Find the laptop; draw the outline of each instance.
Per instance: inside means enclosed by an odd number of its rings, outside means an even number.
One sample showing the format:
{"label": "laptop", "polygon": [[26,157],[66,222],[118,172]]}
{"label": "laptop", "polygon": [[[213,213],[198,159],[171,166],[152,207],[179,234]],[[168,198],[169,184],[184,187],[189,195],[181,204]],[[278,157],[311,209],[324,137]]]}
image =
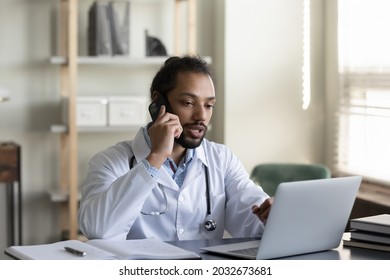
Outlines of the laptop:
{"label": "laptop", "polygon": [[330,250],[339,246],[348,222],[350,214],[362,180],[361,176],[343,177],[281,183],[277,189],[271,209],[261,240],[256,240],[201,248],[203,251],[247,259],[272,259]]}

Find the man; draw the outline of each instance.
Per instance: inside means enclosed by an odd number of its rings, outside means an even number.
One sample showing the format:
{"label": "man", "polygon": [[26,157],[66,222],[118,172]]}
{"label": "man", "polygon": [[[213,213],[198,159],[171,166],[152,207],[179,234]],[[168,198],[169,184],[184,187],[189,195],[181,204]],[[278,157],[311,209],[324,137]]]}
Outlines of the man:
{"label": "man", "polygon": [[259,186],[255,185],[236,156],[225,146],[204,139],[216,99],[214,87],[210,71],[206,62],[199,57],[185,56],[169,58],[153,79],[150,91],[152,100],[156,102],[150,109],[156,111],[155,121],[140,129],[133,141],[123,141],[95,155],[90,161],[86,184],[81,190],[82,194],[79,213],[80,230],[89,238],[112,239],[129,239],[152,238],[163,240],[205,239],[222,238],[225,230],[234,237],[261,236],[272,201]]}

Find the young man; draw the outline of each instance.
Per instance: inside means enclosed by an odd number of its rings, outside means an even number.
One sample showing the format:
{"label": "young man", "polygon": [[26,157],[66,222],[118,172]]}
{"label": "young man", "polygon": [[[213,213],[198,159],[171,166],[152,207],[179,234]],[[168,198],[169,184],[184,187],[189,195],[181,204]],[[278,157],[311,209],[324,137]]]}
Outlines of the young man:
{"label": "young man", "polygon": [[213,82],[207,63],[197,56],[171,57],[166,61],[153,80],[150,91],[152,100],[156,102],[150,109],[156,113],[155,121],[140,129],[133,141],[123,141],[95,155],[90,161],[86,184],[81,190],[82,194],[79,213],[80,230],[89,238],[110,239],[129,239],[152,238],[163,240],[205,239],[222,238],[225,230],[234,237],[261,236],[272,201],[260,187],[255,185],[236,156],[225,146],[204,139],[216,99]]}

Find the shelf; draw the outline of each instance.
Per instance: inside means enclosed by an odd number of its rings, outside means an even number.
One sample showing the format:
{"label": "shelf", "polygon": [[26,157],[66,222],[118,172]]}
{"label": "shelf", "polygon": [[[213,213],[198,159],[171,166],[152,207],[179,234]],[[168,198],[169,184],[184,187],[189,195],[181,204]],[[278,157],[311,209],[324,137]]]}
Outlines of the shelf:
{"label": "shelf", "polygon": [[380,205],[384,207],[390,208],[390,191],[388,187],[380,185],[376,185],[371,183],[363,182],[358,193],[357,198],[374,204]]}
{"label": "shelf", "polygon": [[[60,189],[56,190],[50,190],[49,192],[50,198],[52,202],[68,202],[69,200],[69,191],[65,190],[61,190]],[[81,198],[81,194],[79,192],[78,194],[78,200],[82,199]]]}
{"label": "shelf", "polygon": [[106,127],[78,127],[78,132],[123,132],[136,131],[141,127],[139,126],[108,126]]}
{"label": "shelf", "polygon": [[[136,126],[87,126],[79,127],[78,126],[77,131],[81,133],[94,133],[92,132],[102,133],[123,132],[136,131],[141,127],[138,125]],[[55,125],[51,125],[49,130],[53,133],[66,133],[68,130],[67,125],[57,124]]]}
{"label": "shelf", "polygon": [[[77,58],[77,64],[82,65],[98,65],[117,64],[132,65],[136,66],[141,65],[157,65],[163,63],[168,57],[163,56],[159,57],[132,58],[131,57],[109,56],[81,56]],[[67,58],[60,56],[55,56],[50,58],[50,61],[52,64],[63,65],[67,64]]]}
{"label": "shelf", "polygon": [[[77,58],[77,64],[82,65],[127,65],[132,66],[149,65],[154,66],[163,64],[168,57],[169,56],[142,57],[144,58],[127,57],[115,56],[81,56]],[[66,65],[67,61],[66,57],[60,56],[54,56],[50,58],[51,64],[60,65]],[[212,63],[211,57],[204,57],[207,63]]]}

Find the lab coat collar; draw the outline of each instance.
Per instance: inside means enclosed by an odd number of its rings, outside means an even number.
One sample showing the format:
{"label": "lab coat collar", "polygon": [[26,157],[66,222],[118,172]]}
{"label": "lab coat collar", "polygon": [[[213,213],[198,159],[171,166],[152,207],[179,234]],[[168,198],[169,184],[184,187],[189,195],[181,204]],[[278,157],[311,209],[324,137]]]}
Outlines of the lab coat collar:
{"label": "lab coat collar", "polygon": [[146,158],[150,151],[151,150],[144,136],[144,130],[143,132],[144,127],[140,128],[138,132],[134,138],[131,144],[132,148],[133,154],[135,157],[137,162],[139,162]]}
{"label": "lab coat collar", "polygon": [[[150,147],[145,138],[144,131],[142,131],[146,128],[142,127],[138,132],[134,138],[131,144],[134,156],[135,156],[136,162],[139,162],[146,158],[150,151]],[[207,141],[205,138],[202,143],[199,147],[195,149],[194,154],[193,160],[200,160],[204,165],[208,166],[207,159],[206,161],[205,146]],[[164,168],[162,168],[162,176],[158,180],[158,182],[166,186],[177,186],[177,190],[179,188],[172,178]]]}
{"label": "lab coat collar", "polygon": [[203,139],[202,143],[199,147],[195,149],[194,158],[198,158],[202,163],[208,167],[208,163],[207,163],[205,151],[205,147],[207,140],[205,139]]}

